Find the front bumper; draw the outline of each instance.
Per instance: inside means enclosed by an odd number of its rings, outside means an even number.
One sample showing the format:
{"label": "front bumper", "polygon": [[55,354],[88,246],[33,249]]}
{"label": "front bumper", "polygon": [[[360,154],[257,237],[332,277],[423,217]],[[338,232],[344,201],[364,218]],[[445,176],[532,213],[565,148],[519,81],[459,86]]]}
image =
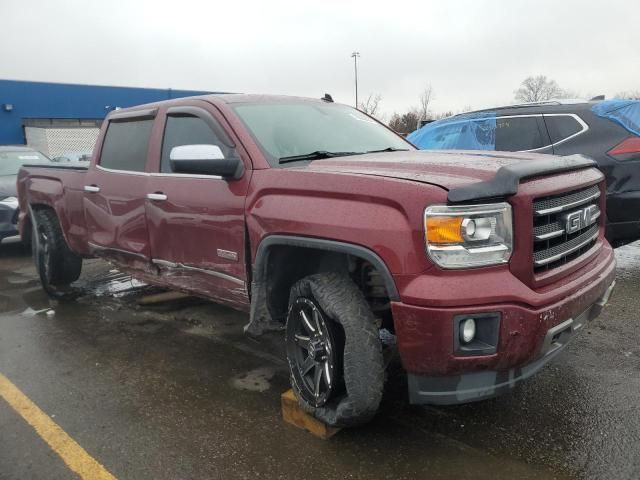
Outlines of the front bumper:
{"label": "front bumper", "polygon": [[409,374],[408,379],[410,403],[415,404],[450,405],[479,401],[499,395],[513,388],[520,382],[535,374],[564,349],[577,332],[585,326],[587,322],[597,317],[608,301],[615,286],[614,280],[599,299],[577,317],[568,319],[549,329],[544,337],[537,359],[523,366],[503,371],[484,371],[458,374],[453,376],[429,376]]}
{"label": "front bumper", "polygon": [[[419,403],[444,402],[436,398],[447,398],[457,404],[460,390],[479,388],[485,393],[469,392],[463,397],[479,399],[496,394],[514,379],[522,380],[542,367],[547,360],[539,361],[554,353],[548,352],[545,343],[548,333],[560,325],[570,326],[573,333],[584,318],[592,318],[599,313],[601,304],[608,299],[615,277],[615,259],[611,247],[605,243],[596,256],[581,268],[558,280],[534,290],[523,283],[506,268],[475,269],[463,272],[442,272],[433,270],[407,279],[396,277],[402,301],[391,303],[399,356],[410,379],[412,401]],[[493,336],[495,348],[466,355],[457,348],[456,326],[460,320],[469,316],[500,318]]]}

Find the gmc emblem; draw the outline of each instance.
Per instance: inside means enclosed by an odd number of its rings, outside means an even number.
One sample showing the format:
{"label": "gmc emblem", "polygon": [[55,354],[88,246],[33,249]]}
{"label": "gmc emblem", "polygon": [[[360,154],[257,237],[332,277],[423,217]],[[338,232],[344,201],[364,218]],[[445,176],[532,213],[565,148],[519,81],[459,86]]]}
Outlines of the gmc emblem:
{"label": "gmc emblem", "polygon": [[591,205],[583,209],[571,212],[563,216],[563,219],[565,223],[565,230],[568,235],[594,224],[597,220],[600,212],[596,205]]}

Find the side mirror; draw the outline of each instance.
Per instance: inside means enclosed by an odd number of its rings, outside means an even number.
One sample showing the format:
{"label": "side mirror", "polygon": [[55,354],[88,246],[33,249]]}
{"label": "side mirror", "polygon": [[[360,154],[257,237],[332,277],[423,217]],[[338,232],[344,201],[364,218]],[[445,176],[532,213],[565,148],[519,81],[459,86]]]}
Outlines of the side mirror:
{"label": "side mirror", "polygon": [[178,173],[192,174],[213,175],[220,176],[224,178],[235,179],[240,178],[244,170],[243,163],[239,157],[232,157],[226,158],[218,145],[184,145],[172,148],[170,152],[170,161],[173,172]]}

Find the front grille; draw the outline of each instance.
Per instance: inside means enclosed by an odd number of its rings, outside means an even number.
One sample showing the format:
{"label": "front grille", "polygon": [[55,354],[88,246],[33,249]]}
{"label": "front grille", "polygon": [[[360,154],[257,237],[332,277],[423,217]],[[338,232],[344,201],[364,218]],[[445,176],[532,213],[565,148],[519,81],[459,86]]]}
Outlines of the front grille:
{"label": "front grille", "polygon": [[592,199],[598,198],[600,193],[597,185],[567,194],[539,199],[534,200],[534,211],[541,211],[544,213],[554,210],[560,209],[565,210],[582,204]]}
{"label": "front grille", "polygon": [[598,185],[564,194],[541,198],[534,200],[533,205],[534,216],[533,221],[533,264],[535,273],[547,271],[567,263],[581,256],[594,246],[597,240],[601,216],[598,206],[598,200],[600,193]]}

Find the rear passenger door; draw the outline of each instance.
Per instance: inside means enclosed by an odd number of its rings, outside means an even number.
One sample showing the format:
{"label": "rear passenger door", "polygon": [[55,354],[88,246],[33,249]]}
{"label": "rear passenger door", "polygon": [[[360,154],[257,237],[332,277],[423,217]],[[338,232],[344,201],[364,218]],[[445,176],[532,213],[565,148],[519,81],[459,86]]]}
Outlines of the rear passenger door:
{"label": "rear passenger door", "polygon": [[89,245],[95,254],[108,256],[126,264],[142,263],[146,265],[150,260],[150,249],[148,231],[145,216],[145,194],[147,189],[148,175],[145,171],[149,144],[156,111],[151,109],[110,115],[105,133],[94,160],[96,164],[87,171],[84,198],[84,209]]}
{"label": "rear passenger door", "polygon": [[[194,101],[191,105],[172,107],[162,113],[162,141],[159,149],[154,154],[154,172],[150,174],[147,190],[146,210],[151,246],[152,260],[168,283],[238,306],[248,306],[245,248],[245,230],[244,205],[251,173],[250,161],[233,140],[225,128],[226,123],[214,107],[200,101]],[[217,145],[226,157],[240,156],[246,165],[242,178],[230,180],[211,175],[174,173],[170,161],[171,148],[186,145]]]}

